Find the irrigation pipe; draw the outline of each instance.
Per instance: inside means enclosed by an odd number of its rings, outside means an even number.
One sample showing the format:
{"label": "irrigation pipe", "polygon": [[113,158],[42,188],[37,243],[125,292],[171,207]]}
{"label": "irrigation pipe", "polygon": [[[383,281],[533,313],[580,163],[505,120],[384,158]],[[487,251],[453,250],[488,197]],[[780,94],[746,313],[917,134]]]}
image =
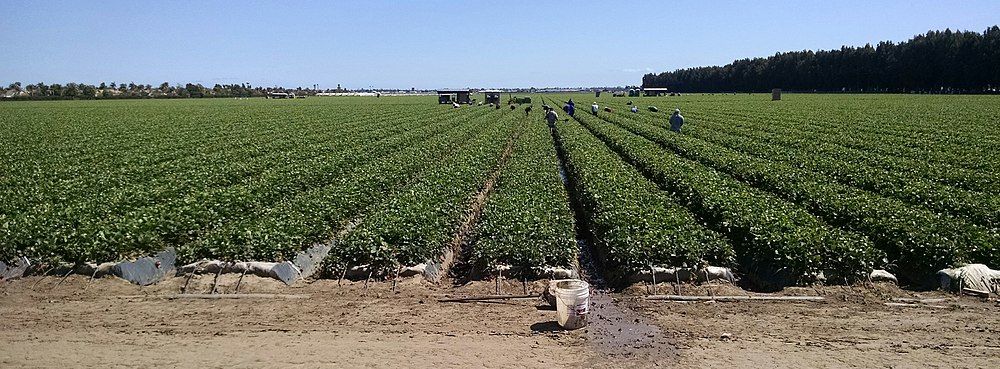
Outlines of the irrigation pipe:
{"label": "irrigation pipe", "polygon": [[927,308],[944,309],[948,308],[947,306],[927,304],[909,303],[885,303],[886,306],[893,307],[921,308]]}
{"label": "irrigation pipe", "polygon": [[652,295],[646,297],[647,300],[662,301],[716,301],[721,302],[744,301],[824,301],[826,298],[819,296],[694,296],[672,295]]}
{"label": "irrigation pipe", "polygon": [[169,294],[167,295],[144,295],[118,296],[118,298],[130,299],[135,298],[159,298],[171,300],[182,299],[209,299],[213,300],[226,299],[305,299],[311,296],[307,294]]}
{"label": "irrigation pipe", "polygon": [[520,299],[539,298],[542,296],[538,294],[527,294],[523,295],[495,295],[477,296],[458,298],[446,298],[436,300],[439,302],[467,302],[484,301],[499,300]]}

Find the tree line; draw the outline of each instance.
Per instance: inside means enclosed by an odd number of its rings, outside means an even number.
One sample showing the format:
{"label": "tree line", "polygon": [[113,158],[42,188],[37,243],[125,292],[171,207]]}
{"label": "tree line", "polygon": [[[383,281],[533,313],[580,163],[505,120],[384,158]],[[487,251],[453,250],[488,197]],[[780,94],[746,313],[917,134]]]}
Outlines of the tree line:
{"label": "tree line", "polygon": [[157,86],[146,84],[125,83],[119,84],[112,82],[108,84],[103,82],[98,85],[94,85],[78,83],[56,84],[47,85],[41,82],[34,84],[23,85],[19,82],[13,82],[3,91],[2,98],[9,100],[49,100],[72,99],[124,99],[147,98],[198,98],[221,97],[262,97],[273,92],[290,92],[299,95],[312,95],[322,90],[303,88],[288,89],[279,87],[255,87],[248,84],[216,84],[211,87],[191,83],[171,86],[167,81]]}
{"label": "tree line", "polygon": [[696,67],[643,76],[642,87],[665,87],[678,92],[763,92],[776,88],[797,91],[838,92],[918,92],[943,93],[1000,93],[1000,27],[994,25],[981,33],[969,31],[930,31],[899,43],[884,41],[874,46],[867,44],[862,47],[843,46],[838,50],[780,52],[771,57],[740,59],[724,66]]}

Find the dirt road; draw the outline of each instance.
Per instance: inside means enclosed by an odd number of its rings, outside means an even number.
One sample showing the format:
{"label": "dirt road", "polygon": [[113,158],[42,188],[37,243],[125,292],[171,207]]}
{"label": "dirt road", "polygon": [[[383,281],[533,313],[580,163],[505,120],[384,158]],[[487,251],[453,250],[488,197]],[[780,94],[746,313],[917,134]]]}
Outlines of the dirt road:
{"label": "dirt road", "polygon": [[[571,332],[558,331],[554,313],[536,299],[486,303],[438,303],[437,298],[493,293],[491,281],[459,287],[438,287],[414,278],[401,282],[394,293],[390,283],[373,283],[367,291],[360,282],[338,286],[335,280],[286,287],[275,281],[247,277],[239,292],[309,295],[299,299],[269,298],[221,300],[164,299],[179,291],[185,280],[177,277],[144,289],[110,277],[88,284],[85,277],[72,276],[57,287],[58,278],[29,278],[0,285],[0,367],[116,367],[158,365],[170,367],[320,367],[423,368],[703,367],[718,367],[722,364],[775,367],[1000,367],[1000,307],[995,303],[966,297],[942,307],[885,307],[888,298],[913,294],[892,289],[850,289],[834,287],[806,291],[788,290],[784,293],[824,293],[828,301],[819,303],[678,303],[645,301],[634,290],[595,298],[595,312],[608,322]],[[188,292],[209,292],[211,276],[193,279]],[[220,292],[232,293],[236,277],[222,276]],[[521,284],[506,286],[509,293],[522,293]],[[696,287],[686,286],[682,293],[705,293]],[[539,282],[529,287],[540,291],[544,283]],[[720,285],[714,293],[726,293]]]}

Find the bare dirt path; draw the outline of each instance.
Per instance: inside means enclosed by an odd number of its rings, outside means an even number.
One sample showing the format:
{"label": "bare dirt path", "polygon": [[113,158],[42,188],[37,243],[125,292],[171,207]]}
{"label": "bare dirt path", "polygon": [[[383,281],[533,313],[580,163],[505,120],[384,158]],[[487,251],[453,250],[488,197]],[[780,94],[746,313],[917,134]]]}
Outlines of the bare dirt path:
{"label": "bare dirt path", "polygon": [[[952,302],[930,304],[935,306],[890,307],[886,305],[893,297],[950,298],[954,296],[938,292],[916,294],[885,286],[870,288],[834,287],[819,288],[790,288],[780,293],[794,295],[825,295],[825,302],[737,302],[729,303],[697,302],[687,303],[650,301],[639,299],[627,300],[628,306],[653,319],[668,337],[679,343],[680,365],[685,367],[738,368],[767,367],[792,368],[899,368],[931,367],[942,368],[1000,368],[1000,304],[968,297]],[[731,288],[716,288],[715,294],[746,294]],[[687,294],[709,295],[703,288],[692,288]]]}
{"label": "bare dirt path", "polygon": [[[389,283],[373,283],[366,292],[361,281],[337,287],[336,280],[286,286],[276,281],[246,276],[240,293],[306,294],[307,299],[169,300],[161,297],[178,292],[185,278],[173,278],[155,286],[141,288],[113,278],[99,279],[85,291],[87,277],[72,276],[53,290],[58,278],[50,277],[31,288],[38,276],[0,286],[0,367],[128,367],[156,365],[171,367],[310,367],[543,368],[744,367],[1000,367],[1000,305],[967,297],[944,308],[894,308],[883,305],[888,297],[914,295],[896,290],[866,290],[831,287],[819,289],[788,289],[784,293],[824,293],[828,299],[821,303],[675,303],[646,301],[636,294],[641,287],[607,297],[638,315],[609,318],[637,319],[657,325],[651,344],[614,346],[599,342],[588,329],[559,333],[553,312],[535,300],[482,303],[439,303],[436,298],[494,293],[493,282],[478,282],[459,287],[432,285],[418,278],[402,280],[394,294]],[[213,276],[198,276],[190,283],[189,292],[208,292]],[[221,276],[220,292],[231,292],[238,276]],[[701,295],[700,287],[687,287],[681,292]],[[507,291],[521,291],[520,283],[508,285]],[[727,293],[726,287],[716,287],[715,294]],[[540,291],[540,281],[531,286]]]}
{"label": "bare dirt path", "polygon": [[[86,277],[72,276],[52,292],[56,277],[36,285],[37,292],[30,289],[37,276],[16,282],[0,294],[0,343],[0,368],[33,367],[145,366],[153,363],[176,367],[422,367],[433,368],[496,367],[566,367],[582,365],[589,357],[580,333],[555,333],[532,330],[533,324],[553,320],[554,312],[536,309],[537,300],[497,303],[453,304],[437,303],[436,298],[460,294],[480,294],[491,291],[491,283],[460,288],[440,288],[417,279],[408,279],[397,285],[399,293],[391,294],[389,283],[373,283],[366,296],[362,281],[338,287],[335,280],[285,287],[279,282],[247,276],[240,293],[310,294],[309,299],[167,300],[156,296],[177,293],[185,278],[173,278],[161,284],[141,289],[118,279],[101,279],[83,293]],[[189,292],[209,292],[212,276],[198,276],[190,283]],[[222,275],[220,291],[231,291],[238,276]]]}

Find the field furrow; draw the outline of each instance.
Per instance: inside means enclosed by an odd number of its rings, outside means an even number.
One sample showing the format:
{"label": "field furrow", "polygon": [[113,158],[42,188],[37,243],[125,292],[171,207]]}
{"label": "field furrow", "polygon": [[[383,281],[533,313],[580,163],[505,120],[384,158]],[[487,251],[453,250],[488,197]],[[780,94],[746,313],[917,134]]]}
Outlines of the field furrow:
{"label": "field furrow", "polygon": [[578,114],[576,119],[616,152],[666,190],[676,194],[684,204],[715,230],[728,237],[733,243],[740,269],[755,280],[760,287],[770,288],[799,283],[817,278],[821,273],[827,278],[840,282],[864,279],[883,257],[864,236],[831,227],[797,206],[696,162],[682,158],[643,137],[589,114]]}
{"label": "field furrow", "polygon": [[634,120],[609,117],[614,123],[651,140],[683,157],[697,161],[802,206],[831,224],[866,235],[888,255],[890,267],[914,282],[927,282],[938,269],[963,262],[989,262],[997,259],[998,237],[994,232],[952,217],[936,213],[848,186],[842,185],[820,174],[783,164],[752,157],[732,150],[683,135],[678,135],[663,128]]}
{"label": "field furrow", "polygon": [[491,273],[501,266],[511,266],[527,273],[535,268],[548,266],[568,267],[574,264],[577,248],[574,230],[574,221],[566,191],[559,173],[559,163],[548,126],[535,114],[522,118],[523,132],[517,141],[507,164],[502,170],[493,193],[486,202],[468,253],[470,265],[479,273]]}
{"label": "field furrow", "polygon": [[704,227],[692,213],[679,204],[681,200],[662,190],[625,162],[582,126],[572,120],[556,122],[555,129],[558,143],[564,159],[573,194],[577,197],[586,222],[585,226],[592,235],[596,255],[611,279],[622,280],[630,274],[656,266],[668,267],[679,266],[695,267],[705,264],[727,266],[733,265],[734,253],[732,247],[722,235]]}

